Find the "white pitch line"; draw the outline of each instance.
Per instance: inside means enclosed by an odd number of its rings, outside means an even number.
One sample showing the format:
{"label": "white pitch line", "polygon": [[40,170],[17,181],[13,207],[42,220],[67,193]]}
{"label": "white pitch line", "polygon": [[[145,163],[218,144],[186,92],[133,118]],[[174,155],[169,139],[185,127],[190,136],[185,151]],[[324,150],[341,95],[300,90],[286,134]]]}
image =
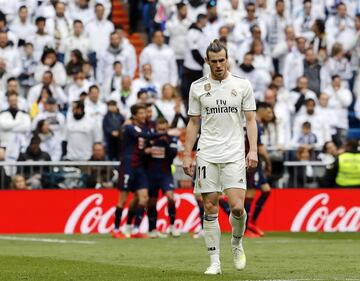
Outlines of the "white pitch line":
{"label": "white pitch line", "polygon": [[59,239],[41,238],[24,237],[10,236],[0,236],[0,240],[4,240],[21,241],[39,242],[46,243],[56,243],[65,244],[69,243],[76,244],[93,244],[97,243],[95,241],[75,240],[63,240]]}

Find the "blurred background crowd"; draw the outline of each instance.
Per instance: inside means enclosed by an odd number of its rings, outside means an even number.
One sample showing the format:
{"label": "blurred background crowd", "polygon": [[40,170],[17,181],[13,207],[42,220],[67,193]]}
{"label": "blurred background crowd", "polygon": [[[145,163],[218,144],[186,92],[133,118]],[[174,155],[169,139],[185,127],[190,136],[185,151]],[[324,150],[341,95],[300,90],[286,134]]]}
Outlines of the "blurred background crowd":
{"label": "blurred background crowd", "polygon": [[[262,142],[268,150],[273,164],[273,186],[306,186],[307,182],[293,181],[294,173],[284,171],[284,161],[320,161],[325,164],[331,164],[343,149],[347,139],[360,139],[360,0],[258,0],[254,1],[236,0],[157,0],[132,0],[128,1],[92,0],[41,1],[29,0],[0,0],[0,161],[118,161],[122,126],[130,117],[130,106],[139,102],[147,104],[147,120],[164,117],[172,127],[184,132],[187,120],[187,102],[190,84],[209,72],[204,60],[207,44],[217,37],[228,47],[230,72],[251,80],[257,101],[268,103],[271,107],[271,115],[258,117],[264,128]],[[56,170],[44,167],[14,167],[0,166],[1,188],[8,188],[12,177],[12,187],[20,189],[56,186]],[[105,181],[91,178],[91,167],[86,171],[69,167],[61,174],[89,175],[83,185],[89,187],[111,187],[115,181],[106,169],[97,171]],[[316,167],[303,164],[301,178],[315,179]],[[181,162],[183,132],[179,142],[179,157],[175,159],[175,164]],[[318,182],[310,180],[309,186],[317,186]],[[52,178],[45,185],[44,177]]]}

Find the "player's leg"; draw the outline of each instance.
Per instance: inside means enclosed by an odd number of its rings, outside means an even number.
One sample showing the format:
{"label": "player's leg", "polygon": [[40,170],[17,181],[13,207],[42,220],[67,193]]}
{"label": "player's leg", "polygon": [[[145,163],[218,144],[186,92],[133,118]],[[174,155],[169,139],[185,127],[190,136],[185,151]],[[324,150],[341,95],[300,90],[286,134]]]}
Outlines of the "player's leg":
{"label": "player's leg", "polygon": [[219,183],[219,165],[207,162],[198,157],[197,159],[195,185],[194,194],[201,194],[204,207],[204,234],[205,242],[210,258],[210,265],[204,273],[210,275],[221,274],[220,255],[220,239],[221,235],[218,217],[218,209],[219,195],[221,192],[221,187]]}
{"label": "player's leg", "polygon": [[255,188],[250,188],[246,190],[245,205],[245,210],[247,214],[246,228],[244,236],[246,237],[253,238],[260,237],[260,235],[256,233],[251,229],[251,225],[249,222],[252,216],[252,211],[251,213],[252,205],[253,201],[255,196],[256,190]]}
{"label": "player's leg", "polygon": [[199,231],[194,232],[193,238],[197,239],[198,238],[202,237],[204,235],[203,231],[204,213],[204,207],[201,195],[199,194],[195,194],[195,199],[197,203],[199,210],[200,225],[201,227]]}
{"label": "player's leg", "polygon": [[205,275],[206,274],[212,275],[221,273],[220,262],[220,243],[221,233],[218,218],[218,210],[219,192],[214,192],[210,193],[202,193],[205,214],[204,215],[204,234],[205,242],[210,258],[210,267],[205,271]]}
{"label": "player's leg", "polygon": [[170,225],[170,234],[174,237],[180,237],[180,232],[179,230],[175,228],[176,209],[175,203],[174,194],[173,190],[167,190],[165,193],[166,198],[167,196],[168,204],[168,210]]}
{"label": "player's leg", "polygon": [[236,269],[241,270],[245,269],[246,263],[246,258],[242,244],[244,234],[246,227],[246,222],[247,216],[246,212],[244,208],[244,202],[246,190],[239,188],[229,188],[225,190],[225,192],[228,198],[231,212],[229,217],[229,221],[232,227],[232,235],[231,242],[232,252],[234,259],[234,264]]}
{"label": "player's leg", "polygon": [[162,177],[161,185],[163,193],[167,198],[168,204],[168,212],[170,224],[170,234],[174,237],[179,237],[181,232],[177,229],[175,227],[176,209],[174,195],[174,180],[172,174],[167,174]]}
{"label": "player's leg", "polygon": [[125,238],[123,234],[120,231],[120,226],[123,209],[128,196],[128,192],[124,190],[120,191],[119,192],[118,202],[115,210],[114,227],[113,236],[114,238],[118,238],[120,239]]}
{"label": "player's leg", "polygon": [[135,220],[134,225],[133,232],[131,236],[133,238],[143,238],[147,235],[142,235],[139,230],[143,217],[144,217],[145,209],[147,206],[149,198],[148,195],[148,189],[146,188],[140,188],[136,190],[136,193],[139,199],[138,204],[135,209]]}
{"label": "player's leg", "polygon": [[228,202],[225,196],[221,196],[219,200],[219,206],[223,209],[225,213],[229,216],[231,211],[230,212],[230,207]]}
{"label": "player's leg", "polygon": [[229,221],[232,227],[232,232],[231,245],[235,268],[238,270],[244,270],[246,263],[246,258],[242,243],[243,237],[246,227],[247,214],[244,208],[244,203],[246,191],[246,174],[245,161],[240,161],[224,164],[220,170],[220,181],[225,193],[228,198],[228,202],[230,207],[230,212]]}
{"label": "player's leg", "polygon": [[132,230],[132,224],[135,214],[135,209],[138,203],[138,197],[136,193],[134,193],[134,197],[133,198],[129,204],[128,210],[127,219],[125,230],[124,232],[126,237],[129,238],[130,238]]}
{"label": "player's leg", "polygon": [[271,191],[271,186],[267,183],[265,183],[260,186],[261,191],[261,195],[259,197],[256,201],[254,210],[253,214],[249,223],[249,228],[253,231],[263,237],[264,233],[257,225],[256,222],[269,196]]}
{"label": "player's leg", "polygon": [[152,185],[150,181],[149,195],[149,199],[147,212],[149,223],[149,237],[153,238],[157,238],[158,237],[156,227],[157,229],[157,211],[156,207],[158,196],[158,189],[153,185]]}

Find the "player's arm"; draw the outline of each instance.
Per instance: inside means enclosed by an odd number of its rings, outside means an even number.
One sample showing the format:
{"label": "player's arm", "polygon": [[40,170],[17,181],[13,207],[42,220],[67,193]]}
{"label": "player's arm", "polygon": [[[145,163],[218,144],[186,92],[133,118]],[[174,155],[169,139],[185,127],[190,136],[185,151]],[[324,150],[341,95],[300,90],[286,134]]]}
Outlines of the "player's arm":
{"label": "player's arm", "polygon": [[166,145],[166,157],[173,160],[176,156],[178,151],[177,146],[177,139],[173,138],[169,138],[169,140]]}
{"label": "player's arm", "polygon": [[191,116],[186,129],[186,136],[184,150],[183,168],[185,173],[190,176],[192,177],[193,176],[194,168],[192,157],[192,151],[197,139],[197,137],[200,127],[200,116]]}
{"label": "player's arm", "polygon": [[134,126],[127,126],[126,131],[134,138],[143,138],[149,140],[159,138],[163,136],[165,136],[168,134],[163,133],[149,132],[145,131],[140,131],[140,132],[136,130]]}
{"label": "player's arm", "polygon": [[265,170],[268,175],[271,173],[272,167],[271,159],[270,158],[266,148],[265,145],[261,144],[262,145],[258,145],[258,152],[259,156],[260,156],[264,159],[265,163]]}
{"label": "player's arm", "polygon": [[249,151],[246,157],[246,165],[248,169],[254,169],[256,168],[258,163],[257,148],[257,127],[255,115],[255,111],[244,111],[244,113],[246,121],[246,126],[247,134],[249,142]]}

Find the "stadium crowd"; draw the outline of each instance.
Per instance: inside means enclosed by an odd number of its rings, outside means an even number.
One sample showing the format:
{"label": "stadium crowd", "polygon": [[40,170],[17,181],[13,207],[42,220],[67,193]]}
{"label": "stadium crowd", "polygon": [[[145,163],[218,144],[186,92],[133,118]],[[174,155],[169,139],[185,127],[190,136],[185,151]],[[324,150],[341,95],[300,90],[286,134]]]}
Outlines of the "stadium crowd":
{"label": "stadium crowd", "polygon": [[[269,104],[272,112],[272,120],[260,120],[264,128],[262,140],[275,167],[283,162],[286,154],[288,159],[301,161],[318,160],[328,164],[333,162],[345,143],[350,127],[360,127],[360,2],[355,0],[332,1],[318,0],[261,0],[253,1],[231,0],[189,0],[129,1],[130,33],[144,29],[149,42],[137,58],[135,49],[121,26],[115,26],[110,20],[111,0],[24,1],[1,1],[0,25],[0,161],[89,161],[118,160],[123,125],[131,118],[130,107],[137,103],[147,104],[148,120],[164,117],[173,129],[186,127],[188,95],[191,83],[209,72],[204,60],[207,44],[217,37],[227,46],[231,73],[250,79],[257,101]],[[37,173],[30,174],[25,172],[13,178],[12,187],[40,188],[42,184]],[[312,166],[304,168],[305,177],[313,175]],[[9,177],[17,174],[6,171]],[[96,181],[88,185],[99,186]],[[139,15],[143,17],[139,27]],[[112,183],[100,183],[102,187]]]}

